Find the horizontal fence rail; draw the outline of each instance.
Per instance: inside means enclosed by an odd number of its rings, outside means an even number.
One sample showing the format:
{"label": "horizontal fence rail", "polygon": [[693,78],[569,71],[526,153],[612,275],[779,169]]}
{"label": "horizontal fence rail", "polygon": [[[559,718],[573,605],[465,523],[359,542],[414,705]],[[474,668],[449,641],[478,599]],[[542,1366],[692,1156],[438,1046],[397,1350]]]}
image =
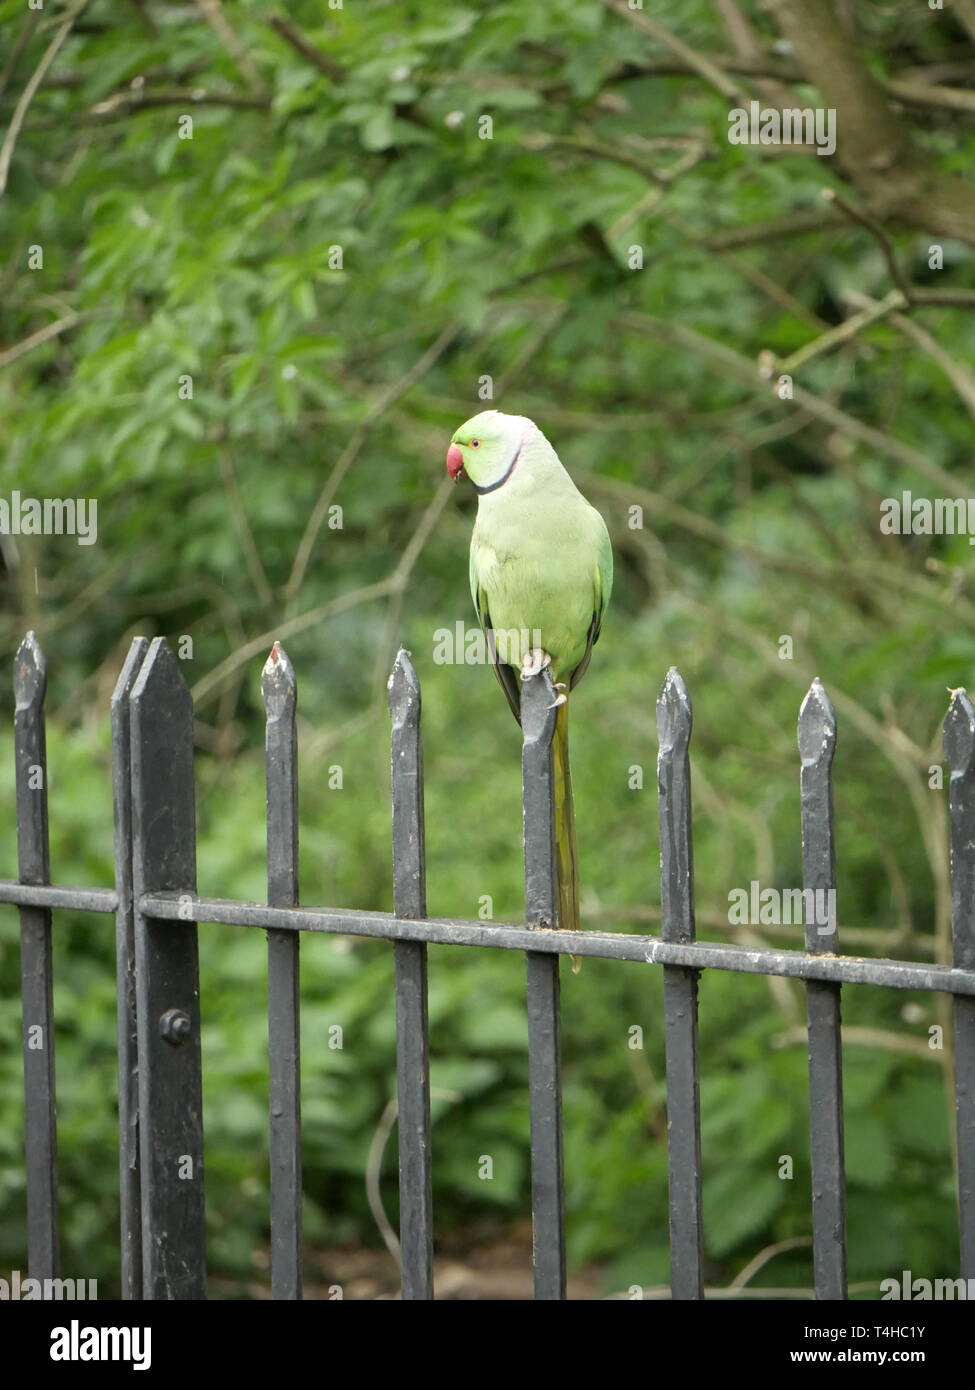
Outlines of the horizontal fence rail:
{"label": "horizontal fence rail", "polygon": [[[690,752],[691,700],[677,669],[669,671],[657,702],[661,936],[560,930],[557,915],[553,764],[554,688],[547,670],[525,681],[522,694],[525,925],[427,917],[426,899],[420,683],[407,651],[399,651],[389,682],[392,785],[393,913],[298,906],[296,679],[286,654],[276,642],[261,675],[266,719],[267,903],[204,897],[196,892],[192,703],[177,660],[164,639],[134,639],[112,698],[115,888],[90,890],[49,883],[43,653],[30,632],[14,659],[18,880],[0,880],[0,901],[20,909],[26,1133],[28,1262],[31,1278],[56,1278],[59,1273],[52,974],[52,913],[68,909],[116,916],[122,1280],[123,1298],[202,1298],[206,1295],[200,1029],[197,924],[259,928],[267,931],[272,1294],[277,1300],[302,1297],[299,932],[382,938],[394,942],[402,1296],[410,1300],[434,1295],[427,944],[523,951],[526,962],[535,1298],[564,1299],[566,1276],[561,1090],[559,956],[588,956],[663,967],[672,1295],[679,1300],[704,1297],[697,986],[703,969],[803,980],[807,1003],[814,1285],[817,1298],[846,1298],[845,1171],[843,1141],[841,987],[850,984],[941,992],[953,996],[961,1277],[975,1278],[975,708],[964,690],[954,690],[943,728],[949,783],[952,965],[839,955],[835,906],[828,924],[806,918],[805,951],[699,942],[695,935]],[[798,723],[803,889],[835,905],[836,858],[831,772],[837,730],[834,709],[818,678],[802,702]]]}

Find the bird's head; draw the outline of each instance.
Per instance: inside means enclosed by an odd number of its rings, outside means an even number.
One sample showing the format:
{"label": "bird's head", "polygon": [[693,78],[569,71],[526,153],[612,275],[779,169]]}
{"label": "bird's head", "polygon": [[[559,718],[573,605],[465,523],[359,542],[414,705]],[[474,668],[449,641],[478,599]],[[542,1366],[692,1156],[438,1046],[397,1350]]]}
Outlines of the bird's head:
{"label": "bird's head", "polygon": [[491,491],[507,480],[514,468],[527,435],[535,427],[524,417],[508,415],[496,410],[487,410],[471,418],[454,433],[446,458],[447,470],[453,480],[463,477],[468,478],[479,492]]}

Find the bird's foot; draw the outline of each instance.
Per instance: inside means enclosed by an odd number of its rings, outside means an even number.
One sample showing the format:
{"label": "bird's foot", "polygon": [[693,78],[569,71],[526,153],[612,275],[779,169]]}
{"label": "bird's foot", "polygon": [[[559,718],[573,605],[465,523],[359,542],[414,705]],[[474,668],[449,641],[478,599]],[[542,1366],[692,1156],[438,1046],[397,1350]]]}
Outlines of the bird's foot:
{"label": "bird's foot", "polygon": [[[551,705],[546,708],[550,709],[554,709],[562,705],[567,703],[567,695],[564,693],[559,693]],[[566,688],[566,683],[562,682],[558,682],[554,684],[554,689],[559,692],[565,692]]]}
{"label": "bird's foot", "polygon": [[533,648],[525,654],[520,674],[522,681],[528,680],[550,666],[552,662],[551,656],[541,649]]}

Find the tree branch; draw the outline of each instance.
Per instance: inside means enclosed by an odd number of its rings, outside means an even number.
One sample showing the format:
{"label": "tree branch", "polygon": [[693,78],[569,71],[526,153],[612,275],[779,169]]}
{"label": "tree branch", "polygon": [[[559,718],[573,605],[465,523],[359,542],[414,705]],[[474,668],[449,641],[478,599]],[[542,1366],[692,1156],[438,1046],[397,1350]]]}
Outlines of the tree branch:
{"label": "tree branch", "polygon": [[314,44],[295,26],[282,16],[275,15],[269,17],[267,22],[280,36],[308,61],[320,71],[338,84],[345,81],[345,71],[330,56],[324,53]]}
{"label": "tree branch", "polygon": [[[949,354],[925,328],[904,315],[894,312],[889,315],[890,322],[933,360],[941,369],[971,414],[975,417],[975,372],[967,363],[955,361]],[[875,302],[869,296],[851,289],[844,294],[844,299],[853,306],[865,311],[875,307]]]}
{"label": "tree branch", "polygon": [[0,368],[7,366],[35,348],[68,331],[80,323],[96,315],[96,310],[83,313],[73,312],[47,325],[8,349],[0,353]]}
{"label": "tree branch", "polygon": [[395,578],[391,575],[385,579],[350,592],[319,607],[284,622],[249,640],[204,676],[191,690],[196,707],[222,687],[224,681],[255,656],[264,653],[275,640],[284,640],[339,613],[388,594],[394,590]]}
{"label": "tree branch", "polygon": [[[837,431],[877,451],[881,456],[894,459],[934,482],[950,496],[957,490],[960,481],[919,451],[881,430],[868,425],[794,383],[793,390],[793,407],[804,410]],[[660,319],[635,311],[622,311],[614,320],[623,326],[645,332],[713,363],[728,376],[756,395],[765,395],[772,405],[777,399],[771,394],[768,382],[760,376],[753,362],[737,353],[720,342],[682,324]]]}
{"label": "tree branch", "polygon": [[850,219],[865,228],[878,243],[893,280],[908,304],[912,298],[912,289],[903,274],[897,261],[892,245],[881,227],[874,221],[838,195],[832,188],[823,188],[822,197],[837,207]]}
{"label": "tree branch", "polygon": [[58,29],[18,101],[0,151],[0,198],[5,193],[12,155],[29,106],[75,22],[88,6],[91,0],[80,0]]}
{"label": "tree branch", "polygon": [[293,601],[299,591],[316,539],[341,480],[359,453],[375,423],[385,411],[412,387],[431,367],[461,331],[461,323],[452,323],[447,326],[404,376],[387,388],[369,409],[337,461],[317,500],[298,547],[285,590],[286,599]]}
{"label": "tree branch", "polygon": [[883,89],[894,99],[908,105],[924,108],[943,109],[975,113],[975,92],[960,88],[893,78],[883,82]]}
{"label": "tree branch", "polygon": [[863,196],[870,214],[883,223],[893,221],[975,243],[975,185],[956,176],[938,173],[927,153],[916,148],[911,135],[880,82],[874,78],[839,21],[831,0],[803,0],[801,7],[790,0],[767,0],[767,6],[784,37],[790,40],[807,80],[817,88],[824,105],[836,111],[839,136],[836,159]]}
{"label": "tree branch", "polygon": [[967,33],[970,39],[975,43],[975,0],[951,0],[951,10],[957,20]]}
{"label": "tree branch", "polygon": [[858,312],[797,350],[785,359],[777,359],[771,352],[766,359],[768,368],[762,371],[766,377],[783,374],[791,375],[808,362],[852,340],[857,334],[877,321],[890,316],[909,302],[899,288],[891,291],[882,301],[871,301]]}
{"label": "tree branch", "polygon": [[40,18],[40,12],[35,10],[28,13],[20,30],[10,49],[7,59],[0,74],[0,96],[2,96],[19,60],[20,56],[36,29]]}
{"label": "tree branch", "polygon": [[[750,20],[743,12],[735,0],[712,0],[720,15],[729,38],[734,46],[738,57],[754,63],[762,63],[763,49]],[[791,94],[780,81],[765,79],[756,83],[760,98],[777,107],[788,105],[791,101]]]}
{"label": "tree branch", "polygon": [[253,61],[248,54],[236,32],[228,21],[221,7],[220,0],[198,0],[199,6],[208,22],[227,51],[236,66],[254,93],[267,99],[267,88]]}
{"label": "tree branch", "polygon": [[800,211],[766,221],[729,228],[709,235],[705,243],[707,247],[719,251],[808,233],[840,225],[840,219],[830,212],[813,209]]}
{"label": "tree branch", "polygon": [[641,12],[629,9],[623,0],[601,0],[606,7],[620,15],[673,53],[684,63],[703,78],[723,96],[737,105],[747,99],[748,93],[711,60],[698,52],[664,27]]}
{"label": "tree branch", "polygon": [[172,106],[207,106],[258,109],[268,109],[270,97],[251,96],[240,92],[215,90],[199,87],[180,90],[166,90],[124,89],[97,103],[85,113],[84,122],[98,124],[124,118],[141,110],[149,110]]}

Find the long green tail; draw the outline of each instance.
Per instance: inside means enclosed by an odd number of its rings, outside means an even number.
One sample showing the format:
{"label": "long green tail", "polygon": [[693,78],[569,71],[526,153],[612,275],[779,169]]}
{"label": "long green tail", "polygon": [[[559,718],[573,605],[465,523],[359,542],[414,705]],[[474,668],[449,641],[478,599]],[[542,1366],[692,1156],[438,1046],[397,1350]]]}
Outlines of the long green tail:
{"label": "long green tail", "polygon": [[570,777],[568,742],[568,701],[558,708],[556,728],[553,744],[556,846],[558,887],[558,925],[560,929],[576,931],[580,928],[578,857],[573,802]]}

